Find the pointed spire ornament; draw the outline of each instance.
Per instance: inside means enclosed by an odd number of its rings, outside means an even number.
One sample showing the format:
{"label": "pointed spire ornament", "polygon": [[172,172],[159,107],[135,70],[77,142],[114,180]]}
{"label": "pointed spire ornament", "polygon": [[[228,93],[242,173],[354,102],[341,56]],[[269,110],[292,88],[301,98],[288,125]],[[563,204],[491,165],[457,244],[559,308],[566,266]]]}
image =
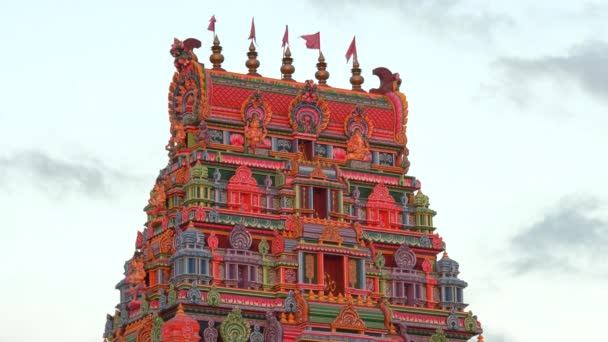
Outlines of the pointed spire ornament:
{"label": "pointed spire ornament", "polygon": [[289,46],[287,46],[284,52],[284,54],[282,62],[283,63],[280,69],[282,76],[282,80],[291,81],[296,81],[292,78],[292,74],[295,72],[295,68],[292,64],[293,60],[293,58],[291,58],[291,54]]}
{"label": "pointed spire ornament", "polygon": [[248,75],[255,76],[261,76],[261,75],[257,73],[257,68],[259,67],[260,63],[257,59],[257,54],[253,41],[253,39],[250,44],[249,51],[247,54],[248,58],[249,58],[245,64],[248,69],[249,70]]}
{"label": "pointed spire ornament", "polygon": [[315,78],[319,81],[319,85],[323,86],[327,86],[327,79],[328,79],[330,75],[328,71],[326,71],[327,63],[325,63],[325,59],[324,56],[320,50],[319,51],[319,56],[317,66],[318,71],[315,74]]}
{"label": "pointed spire ornament", "polygon": [[357,57],[355,56],[353,60],[353,67],[351,70],[352,75],[350,78],[350,82],[352,86],[352,90],[364,92],[364,91],[361,87],[364,81],[364,79],[361,75],[361,71],[359,63]]}
{"label": "pointed spire ornament", "polygon": [[213,65],[213,70],[216,70],[225,71],[221,66],[222,62],[224,61],[224,57],[221,53],[222,49],[218,36],[215,33],[213,44],[211,48],[212,53],[209,59],[210,61]]}

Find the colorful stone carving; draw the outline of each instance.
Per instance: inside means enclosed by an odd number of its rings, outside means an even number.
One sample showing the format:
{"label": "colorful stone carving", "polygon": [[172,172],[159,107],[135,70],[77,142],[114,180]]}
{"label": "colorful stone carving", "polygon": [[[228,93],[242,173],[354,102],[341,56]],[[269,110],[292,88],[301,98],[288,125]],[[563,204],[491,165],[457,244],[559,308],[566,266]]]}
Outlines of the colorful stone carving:
{"label": "colorful stone carving", "polygon": [[212,285],[207,295],[206,299],[209,306],[215,307],[220,305],[221,301],[221,296],[218,290],[215,286],[216,285]]}
{"label": "colorful stone carving", "polygon": [[324,56],[319,61],[319,87],[313,81],[299,82],[262,77],[254,70],[245,75],[222,70],[219,38],[214,37],[212,67],[206,69],[194,52],[202,43],[196,39],[176,40],[170,49],[175,70],[168,97],[169,122],[168,163],[158,174],[145,209],[147,219],[143,231],[136,234],[134,257],[125,263],[124,278],[115,287],[121,292],[116,314],[106,317],[104,339],[116,341],[200,341],[273,341],[372,340],[438,341],[465,342],[483,331],[474,314],[462,314],[467,307],[462,295],[467,283],[460,279],[458,263],[446,255],[439,260],[435,254],[446,248],[434,225],[428,196],[422,193],[420,180],[407,174],[409,166],[406,130],[408,107],[406,96],[399,91],[400,76],[382,67],[373,71],[381,80],[381,86],[366,93],[356,81],[353,90],[326,86],[328,74]]}
{"label": "colorful stone carving", "polygon": [[215,327],[215,322],[211,319],[208,323],[208,327],[204,330],[203,335],[204,341],[207,342],[217,342],[218,338],[218,332],[216,328]]}
{"label": "colorful stone carving", "polygon": [[234,226],[234,228],[230,234],[229,238],[232,248],[244,250],[249,250],[252,244],[252,240],[251,235],[246,229],[244,224],[239,223]]}
{"label": "colorful stone carving", "polygon": [[290,103],[288,111],[290,113],[289,120],[291,126],[294,132],[313,135],[317,135],[327,127],[330,116],[329,108],[325,101],[320,98],[317,92],[317,86],[311,79],[305,82],[304,87],[300,94],[294,99]]}
{"label": "colorful stone carving", "polygon": [[237,307],[229,313],[227,317],[222,323],[220,327],[220,333],[223,341],[236,342],[245,342],[249,339],[250,335],[249,324],[243,318],[241,314],[241,309]]}

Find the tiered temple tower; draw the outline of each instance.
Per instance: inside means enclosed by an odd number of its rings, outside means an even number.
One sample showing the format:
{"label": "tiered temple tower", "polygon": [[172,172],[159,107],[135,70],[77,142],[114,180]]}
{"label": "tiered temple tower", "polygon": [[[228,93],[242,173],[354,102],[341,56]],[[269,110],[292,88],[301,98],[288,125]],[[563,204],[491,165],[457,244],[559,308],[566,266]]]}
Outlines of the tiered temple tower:
{"label": "tiered temple tower", "polygon": [[168,165],[160,171],[145,210],[148,219],[142,232],[138,232],[133,257],[125,263],[125,277],[116,287],[121,293],[115,314],[107,316],[104,341],[361,341],[397,341],[420,342],[466,341],[483,331],[476,317],[466,307],[463,290],[468,284],[459,278],[459,264],[447,256],[444,243],[433,224],[434,211],[429,208],[429,197],[422,193],[420,180],[408,174],[409,167],[406,129],[408,106],[405,95],[399,91],[400,76],[383,67],[373,70],[380,80],[379,88],[363,91],[358,60],[353,63],[352,90],[330,88],[326,62],[321,54],[316,75],[319,85],[313,81],[297,82],[292,78],[295,69],[289,48],[284,51],[281,80],[259,76],[255,45],[249,46],[246,74],[223,71],[220,41],[216,36],[212,47],[211,68],[206,68],[193,51],[202,45],[197,39],[176,40],[170,49],[176,69],[168,97],[170,132]]}

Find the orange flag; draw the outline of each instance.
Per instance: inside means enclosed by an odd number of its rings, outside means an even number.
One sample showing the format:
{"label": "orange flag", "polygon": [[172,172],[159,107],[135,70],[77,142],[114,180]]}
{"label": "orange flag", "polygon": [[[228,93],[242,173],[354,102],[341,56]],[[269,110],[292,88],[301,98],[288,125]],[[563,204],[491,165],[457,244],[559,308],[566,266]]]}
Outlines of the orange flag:
{"label": "orange flag", "polygon": [[318,33],[307,35],[302,35],[301,38],[303,38],[306,42],[306,47],[310,49],[320,49],[320,32],[316,32]]}
{"label": "orange flag", "polygon": [[346,53],[346,54],[347,64],[353,55],[356,62],[357,58],[357,52],[356,48],[355,37],[353,37],[353,39]]}
{"label": "orange flag", "polygon": [[251,25],[250,34],[248,39],[253,39],[253,40],[257,45],[255,29],[254,19],[252,16],[252,21]]}

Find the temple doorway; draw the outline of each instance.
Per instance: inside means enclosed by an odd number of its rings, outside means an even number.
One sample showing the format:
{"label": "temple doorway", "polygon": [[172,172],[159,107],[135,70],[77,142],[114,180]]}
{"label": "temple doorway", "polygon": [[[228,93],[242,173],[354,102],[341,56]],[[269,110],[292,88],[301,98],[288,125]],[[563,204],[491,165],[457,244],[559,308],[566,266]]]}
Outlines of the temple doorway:
{"label": "temple doorway", "polygon": [[345,295],[344,282],[344,273],[345,271],[343,261],[343,256],[331,255],[324,255],[323,259],[324,263],[324,274],[325,294],[327,295],[331,292],[335,297],[339,294]]}
{"label": "temple doorway", "polygon": [[327,192],[328,190],[324,188],[319,188],[315,187],[313,190],[313,208],[318,218],[326,219],[328,213]]}

